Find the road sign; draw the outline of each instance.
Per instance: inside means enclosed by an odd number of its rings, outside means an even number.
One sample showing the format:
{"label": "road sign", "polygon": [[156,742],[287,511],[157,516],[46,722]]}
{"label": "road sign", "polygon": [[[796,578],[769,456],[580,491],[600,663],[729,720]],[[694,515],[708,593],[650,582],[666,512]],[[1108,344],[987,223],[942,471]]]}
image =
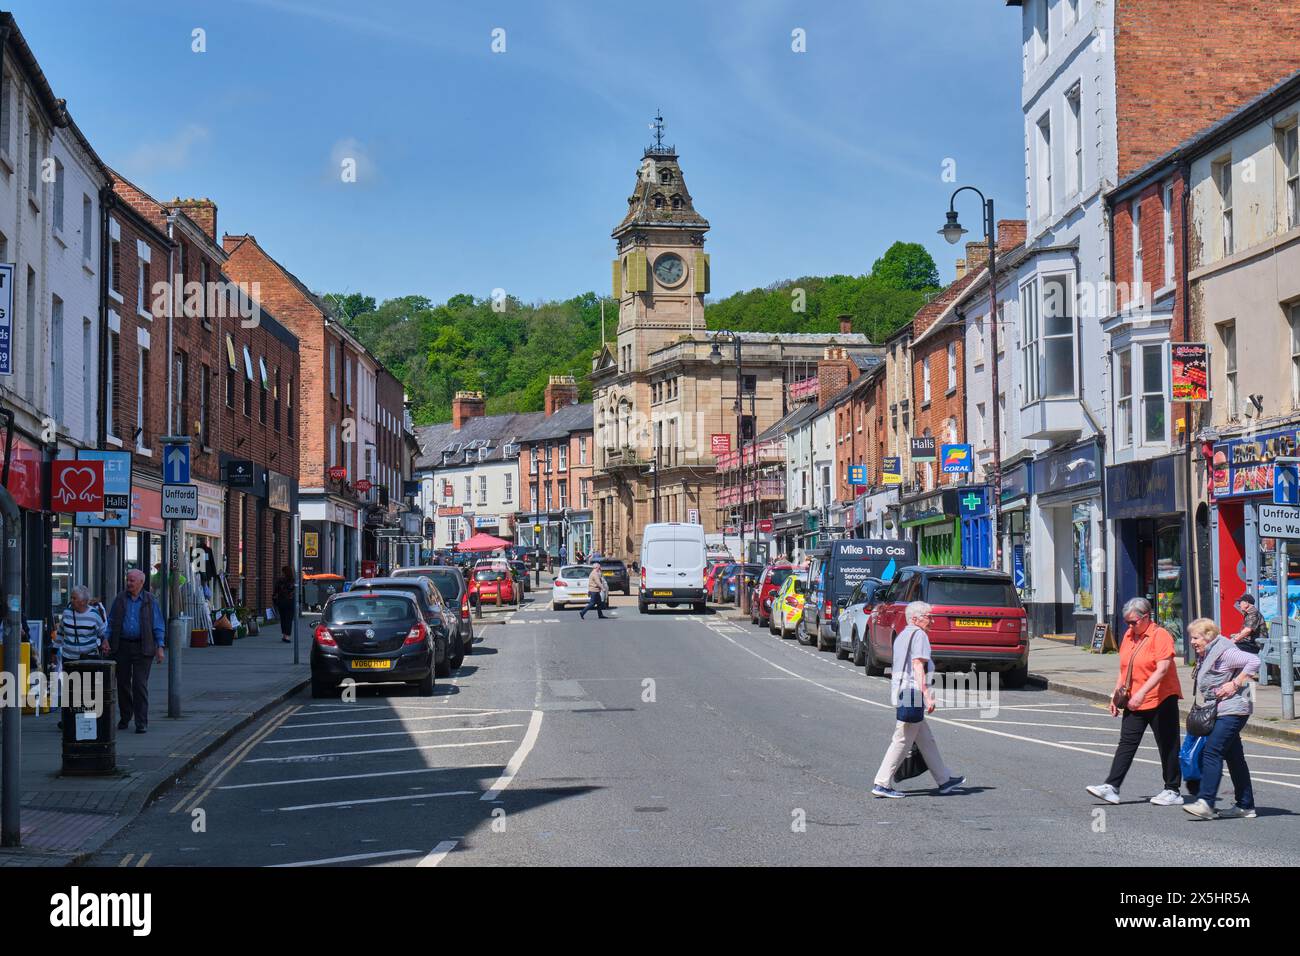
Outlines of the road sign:
{"label": "road sign", "polygon": [[1274,460],[1273,469],[1273,503],[1277,505],[1300,506],[1300,459],[1290,458],[1279,458]]}
{"label": "road sign", "polygon": [[942,474],[974,473],[973,460],[971,444],[943,444],[941,448],[940,469]]}
{"label": "road sign", "polygon": [[252,487],[255,482],[255,466],[251,460],[229,460],[226,466],[227,482],[230,487]]}
{"label": "road sign", "polygon": [[687,509],[687,523],[694,524],[699,524],[700,522],[698,509]]}
{"label": "road sign", "polygon": [[187,485],[190,481],[190,448],[188,444],[165,444],[163,448],[163,462],[164,484],[171,485]]}
{"label": "road sign", "polygon": [[164,520],[197,520],[198,514],[198,490],[197,485],[189,484],[180,485],[172,484],[163,485],[162,494],[162,516]]}
{"label": "road sign", "polygon": [[1273,538],[1300,539],[1300,507],[1276,505],[1259,504],[1258,534],[1259,538]]}
{"label": "road sign", "polygon": [[101,513],[104,509],[104,463],[100,461],[83,461],[71,459],[51,461],[50,481],[52,510],[61,513],[73,513],[82,512]]}

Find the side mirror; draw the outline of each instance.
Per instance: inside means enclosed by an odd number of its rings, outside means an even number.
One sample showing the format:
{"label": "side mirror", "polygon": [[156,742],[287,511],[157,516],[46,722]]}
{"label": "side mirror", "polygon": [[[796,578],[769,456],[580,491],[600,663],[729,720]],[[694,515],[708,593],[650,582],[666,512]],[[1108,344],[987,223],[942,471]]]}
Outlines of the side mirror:
{"label": "side mirror", "polygon": [[840,598],[836,603],[837,608],[841,609],[841,610],[847,607],[849,603],[849,598]]}

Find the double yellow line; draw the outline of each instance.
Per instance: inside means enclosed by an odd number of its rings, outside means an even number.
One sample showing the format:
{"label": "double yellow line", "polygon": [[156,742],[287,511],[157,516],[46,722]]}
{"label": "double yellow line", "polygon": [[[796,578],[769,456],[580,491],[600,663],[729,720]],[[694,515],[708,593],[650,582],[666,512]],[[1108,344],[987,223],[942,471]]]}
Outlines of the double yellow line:
{"label": "double yellow line", "polygon": [[253,748],[278,729],[290,717],[301,709],[303,705],[294,705],[284,710],[225,757],[193,788],[168,812],[173,813],[186,812],[195,809],[248,754]]}

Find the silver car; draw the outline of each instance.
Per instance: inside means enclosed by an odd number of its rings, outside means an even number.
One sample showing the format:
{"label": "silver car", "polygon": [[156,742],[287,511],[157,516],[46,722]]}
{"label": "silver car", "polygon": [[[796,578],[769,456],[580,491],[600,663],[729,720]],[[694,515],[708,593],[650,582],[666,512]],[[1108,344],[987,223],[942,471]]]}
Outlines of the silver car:
{"label": "silver car", "polygon": [[887,583],[878,578],[866,578],[858,583],[838,611],[838,631],[835,648],[837,660],[852,658],[856,666],[865,666],[871,614],[880,595],[885,590]]}

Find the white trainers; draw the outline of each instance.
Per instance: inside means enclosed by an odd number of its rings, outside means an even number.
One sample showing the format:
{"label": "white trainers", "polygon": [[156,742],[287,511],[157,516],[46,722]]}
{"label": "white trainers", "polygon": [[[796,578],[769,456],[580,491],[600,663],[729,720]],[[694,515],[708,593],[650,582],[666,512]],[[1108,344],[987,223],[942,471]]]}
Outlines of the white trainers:
{"label": "white trainers", "polygon": [[1089,793],[1095,797],[1111,804],[1120,804],[1120,795],[1118,790],[1108,784],[1101,785],[1091,785],[1086,788]]}
{"label": "white trainers", "polygon": [[1165,789],[1150,799],[1150,803],[1159,806],[1181,806],[1184,802],[1180,793],[1169,789]]}
{"label": "white trainers", "polygon": [[1216,811],[1204,799],[1199,799],[1194,802],[1183,806],[1184,811],[1198,818],[1206,820],[1211,820],[1217,817]]}

